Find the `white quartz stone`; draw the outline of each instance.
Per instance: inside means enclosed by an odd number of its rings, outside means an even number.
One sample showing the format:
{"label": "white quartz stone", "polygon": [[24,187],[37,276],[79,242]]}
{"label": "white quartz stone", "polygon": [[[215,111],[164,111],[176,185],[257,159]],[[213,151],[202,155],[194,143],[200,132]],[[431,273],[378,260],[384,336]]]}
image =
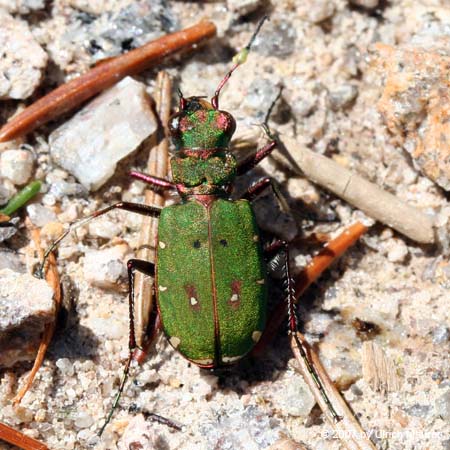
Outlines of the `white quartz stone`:
{"label": "white quartz stone", "polygon": [[90,190],[95,190],[101,187],[114,173],[118,161],[130,154],[149,136],[157,129],[157,124],[151,107],[150,100],[145,90],[145,85],[128,77],[97,97],[71,119],[52,133],[50,137],[50,143],[51,155],[56,162],[78,179],[83,186]]}

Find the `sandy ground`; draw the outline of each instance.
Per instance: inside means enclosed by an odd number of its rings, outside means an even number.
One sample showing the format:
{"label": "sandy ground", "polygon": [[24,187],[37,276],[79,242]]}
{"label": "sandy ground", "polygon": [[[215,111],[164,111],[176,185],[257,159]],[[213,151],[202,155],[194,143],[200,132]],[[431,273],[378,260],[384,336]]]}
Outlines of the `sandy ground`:
{"label": "sandy ground", "polygon": [[[158,22],[181,28],[208,17],[217,24],[220,36],[197,53],[167,63],[166,68],[185,95],[212,95],[236,50],[245,45],[264,9],[271,17],[246,64],[232,77],[221,98],[221,107],[233,113],[242,131],[261,122],[280,85],[284,86],[282,99],[273,114],[272,127],[302,145],[330,157],[440,221],[442,241],[433,245],[419,245],[379,223],[303,296],[300,307],[302,327],[311,342],[316,344],[325,365],[378,449],[450,449],[449,317],[448,306],[450,275],[446,225],[450,215],[447,193],[420,173],[403,147],[402,137],[391,135],[377,109],[385,81],[373,60],[373,43],[380,41],[393,46],[411,42],[413,35],[434,27],[449,35],[450,11],[445,1],[382,1],[376,11],[353,5],[343,0],[297,2],[287,1],[260,4],[258,11],[244,15],[230,10],[224,2],[166,2]],[[31,367],[26,363],[1,372],[0,419],[56,449],[267,449],[284,434],[309,449],[338,449],[343,448],[323,419],[295,367],[283,329],[260,359],[247,359],[234,368],[212,374],[188,363],[161,338],[147,363],[133,371],[118,409],[100,441],[96,435],[115,393],[127,354],[128,330],[128,308],[124,278],[106,290],[87,281],[84,265],[86,251],[128,243],[130,255],[136,249],[141,219],[120,211],[100,220],[110,237],[102,239],[100,231],[89,228],[65,240],[60,249],[59,267],[71,288],[67,290],[73,308],[57,333],[34,384],[18,411],[12,408],[11,399]],[[239,189],[266,174],[276,178],[291,207],[292,215],[281,213],[270,193],[255,201],[255,209],[262,229],[296,240],[291,264],[299,269],[320,246],[307,238],[318,232],[333,236],[360,216],[353,208],[296,174],[288,164],[268,159],[239,183]],[[52,61],[40,89],[46,89],[85,70],[103,51],[92,52],[93,40],[107,48],[100,37],[109,23],[108,11],[116,13],[131,3],[149,4],[153,2],[59,0],[21,16]],[[119,200],[143,201],[144,185],[125,176],[130,167],[143,171],[149,150],[145,147],[120,163],[115,175],[99,191],[55,198],[50,185],[62,179],[76,186],[74,178],[53,164],[48,153],[48,133],[62,121],[39,130],[27,139],[36,156],[34,177],[44,180],[47,193],[36,200],[68,221]],[[363,342],[371,342],[382,351],[394,373],[395,387],[378,392],[363,374]],[[152,422],[143,423],[127,410],[132,404],[184,424],[183,432]],[[22,254],[29,241],[23,228],[4,245]],[[357,330],[355,318],[371,323],[376,330],[371,335]],[[156,71],[151,70],[140,77],[153,91]],[[16,110],[17,101],[8,100],[1,109],[4,117]],[[127,38],[115,36],[109,52]],[[19,14],[10,3],[9,10],[18,18]],[[127,445],[138,440],[143,447]]]}

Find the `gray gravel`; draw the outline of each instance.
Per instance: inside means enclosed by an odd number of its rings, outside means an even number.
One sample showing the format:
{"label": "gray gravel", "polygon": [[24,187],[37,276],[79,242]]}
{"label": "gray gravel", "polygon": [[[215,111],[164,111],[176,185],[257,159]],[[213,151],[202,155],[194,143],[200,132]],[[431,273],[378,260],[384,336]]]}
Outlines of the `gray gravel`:
{"label": "gray gravel", "polygon": [[[47,89],[82,72],[100,58],[134,46],[176,28],[191,25],[203,16],[213,19],[219,28],[219,38],[196,53],[168,62],[166,66],[185,95],[211,95],[230,64],[231,55],[246,44],[255,27],[261,9],[270,13],[271,21],[265,25],[248,62],[233,75],[221,98],[221,107],[236,116],[239,136],[255,131],[280,85],[284,86],[282,99],[273,112],[271,126],[300,144],[329,157],[429,214],[438,226],[439,245],[423,247],[378,224],[303,297],[299,308],[304,331],[318,350],[324,364],[379,449],[448,448],[449,328],[448,290],[450,285],[450,208],[447,194],[422,172],[416,169],[403,139],[393,127],[386,129],[386,117],[395,117],[395,108],[379,112],[378,106],[387,82],[372,50],[376,41],[395,47],[414,46],[418,35],[427,27],[446,35],[450,27],[447,1],[350,2],[346,0],[257,2],[258,10],[252,13],[224,1],[211,2],[104,0],[57,0],[40,10],[39,2],[17,1],[6,5],[15,20],[22,20],[52,62],[41,88]],[[128,250],[136,251],[141,218],[124,212],[111,212],[104,227],[81,227],[61,244],[58,259],[59,271],[71,279],[72,290],[66,289],[68,317],[63,321],[34,384],[16,411],[10,403],[19,385],[25,381],[30,365],[21,364],[0,373],[0,420],[48,444],[51,449],[130,449],[135,441],[145,448],[191,450],[266,449],[285,435],[311,449],[342,449],[312,404],[297,374],[283,329],[260,359],[248,359],[226,372],[211,373],[190,365],[161,338],[152,356],[139,368],[133,368],[119,408],[101,440],[96,435],[115,395],[127,354],[128,307],[123,272]],[[299,271],[315,251],[314,237],[324,233],[332,237],[361,215],[294,172],[288,163],[268,160],[238,183],[238,191],[266,174],[275,177],[291,208],[291,216],[281,212],[270,191],[254,202],[261,227],[297,240],[292,251],[292,263]],[[112,177],[97,191],[88,194],[75,176],[59,167],[50,157],[48,139],[55,126],[65,126],[67,117],[32,134],[27,140],[36,157],[31,178],[44,180],[43,194],[33,201],[51,210],[63,225],[119,200],[143,201],[143,185],[126,177],[128,169],[145,169],[148,152],[143,147],[118,164]],[[398,376],[399,391],[383,393],[374,391],[363,377],[361,347],[366,338],[374,341]],[[15,233],[2,244],[16,254],[10,265],[33,266],[28,237],[20,220]],[[128,249],[112,259],[116,278],[110,279],[95,264],[96,252],[109,252],[122,245]],[[130,406],[169,417],[184,426],[180,433],[128,411]],[[43,240],[49,242],[64,228],[53,219],[42,228]],[[355,319],[375,325],[377,332],[369,336],[357,330]],[[156,72],[150,71],[137,78],[153,91]],[[7,102],[1,116],[11,115],[22,103]],[[0,152],[19,149],[20,140],[0,146]],[[406,131],[412,135],[422,125],[414,121]],[[11,182],[4,177],[0,183],[11,190]],[[431,111],[419,104],[425,119]],[[100,287],[96,276],[109,281]],[[448,140],[448,128],[443,127],[444,138]],[[25,10],[36,12],[21,17]]]}

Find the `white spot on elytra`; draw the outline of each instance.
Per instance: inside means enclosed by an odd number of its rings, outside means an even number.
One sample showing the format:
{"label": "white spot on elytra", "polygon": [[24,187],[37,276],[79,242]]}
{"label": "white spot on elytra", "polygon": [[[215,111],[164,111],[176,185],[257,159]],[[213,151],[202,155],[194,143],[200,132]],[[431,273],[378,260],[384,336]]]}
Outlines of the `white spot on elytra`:
{"label": "white spot on elytra", "polygon": [[191,360],[194,364],[201,365],[211,365],[213,363],[213,359],[199,359],[197,360]]}
{"label": "white spot on elytra", "polygon": [[257,280],[256,283],[262,285],[266,282],[265,281],[264,279],[259,279],[261,280]]}
{"label": "white spot on elytra", "polygon": [[166,244],[164,242],[160,241],[159,242],[159,247],[162,249],[166,248]]}
{"label": "white spot on elytra", "polygon": [[252,339],[255,343],[259,341],[261,337],[262,333],[261,331],[254,331],[252,334]]}
{"label": "white spot on elytra", "polygon": [[253,241],[256,242],[260,241],[259,240],[259,236],[258,235],[254,235],[253,237]]}
{"label": "white spot on elytra", "polygon": [[175,348],[176,348],[180,345],[181,339],[175,336],[174,336],[169,339],[170,344]]}
{"label": "white spot on elytra", "polygon": [[168,287],[164,286],[159,285],[159,291],[163,292],[167,290],[167,288]]}
{"label": "white spot on elytra", "polygon": [[222,362],[227,363],[232,363],[239,360],[244,356],[242,355],[238,356],[228,357],[222,356]]}
{"label": "white spot on elytra", "polygon": [[198,304],[198,302],[196,298],[194,297],[190,297],[190,303],[193,307],[194,306],[197,304]]}
{"label": "white spot on elytra", "polygon": [[235,293],[235,294],[232,295],[230,299],[231,302],[235,302],[239,300],[239,295]]}

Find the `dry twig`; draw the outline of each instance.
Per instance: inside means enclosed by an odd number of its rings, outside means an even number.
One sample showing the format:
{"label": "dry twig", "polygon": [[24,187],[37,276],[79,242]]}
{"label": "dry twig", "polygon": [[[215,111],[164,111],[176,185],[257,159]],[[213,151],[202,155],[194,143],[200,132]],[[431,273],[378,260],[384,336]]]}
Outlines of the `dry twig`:
{"label": "dry twig", "polygon": [[[149,142],[149,146],[154,147],[150,152],[146,170],[148,173],[160,178],[166,178],[168,170],[168,162],[169,140],[167,126],[171,111],[171,96],[172,84],[169,75],[164,72],[159,72],[157,79],[157,86],[154,95],[157,113],[163,126],[157,138],[159,141],[155,147],[155,138]],[[135,278],[135,330],[137,345],[142,348],[149,319],[149,315],[152,309],[153,299],[152,289],[147,277],[137,271]],[[137,257],[144,260],[153,262],[155,259],[155,246],[157,231],[158,219],[148,217],[144,217],[141,229],[138,248]],[[148,188],[145,193],[145,198],[144,203],[148,205],[160,206],[164,206],[165,200],[164,195]]]}
{"label": "dry twig", "polygon": [[338,437],[348,450],[376,450],[376,448],[370,440],[330,378],[322,365],[316,352],[310,347],[305,338],[301,333],[296,333],[308,358],[312,363],[316,371],[324,389],[333,407],[342,420],[336,421],[330,411],[315,381],[311,376],[308,368],[293,337],[291,339],[291,347],[294,354],[299,365],[299,369],[329,423]]}
{"label": "dry twig", "polygon": [[91,69],[86,73],[60,86],[28,107],[12,119],[0,129],[0,142],[10,140],[27,133],[68,111],[72,110],[88,99],[129,75],[133,75],[151,67],[166,57],[172,55],[182,49],[186,49],[216,35],[216,28],[214,24],[208,21],[202,21],[192,27],[164,36],[120,56],[106,60]]}
{"label": "dry twig", "polygon": [[362,367],[363,377],[366,382],[374,391],[378,391],[383,393],[390,392],[397,392],[400,388],[400,381],[395,368],[391,360],[386,355],[382,348],[379,345],[372,341],[363,342],[362,349]]}
{"label": "dry twig", "polygon": [[419,243],[431,243],[435,242],[435,237],[432,219],[415,207],[411,206],[364,178],[350,171],[331,159],[316,153],[298,144],[294,139],[283,137],[283,143],[300,170],[307,178],[330,191],[347,202],[363,211],[369,216],[393,228],[400,233]]}
{"label": "dry twig", "polygon": [[[52,288],[54,292],[55,312],[55,320],[45,326],[44,331],[42,335],[40,344],[32,369],[24,386],[19,391],[13,400],[13,405],[18,405],[21,401],[26,393],[30,388],[32,384],[36,374],[41,366],[54,333],[62,297],[61,294],[60,282],[56,263],[56,259],[53,253],[51,253],[48,258],[48,263],[46,266],[46,270],[45,277],[47,282]],[[39,256],[39,260],[43,261],[43,251],[40,244],[40,233],[39,229],[33,227],[28,218],[27,219],[27,226],[30,230],[34,244]]]}
{"label": "dry twig", "polygon": [[1,439],[24,450],[48,450],[48,447],[44,444],[24,434],[19,431],[12,428],[0,422],[0,439]]}

